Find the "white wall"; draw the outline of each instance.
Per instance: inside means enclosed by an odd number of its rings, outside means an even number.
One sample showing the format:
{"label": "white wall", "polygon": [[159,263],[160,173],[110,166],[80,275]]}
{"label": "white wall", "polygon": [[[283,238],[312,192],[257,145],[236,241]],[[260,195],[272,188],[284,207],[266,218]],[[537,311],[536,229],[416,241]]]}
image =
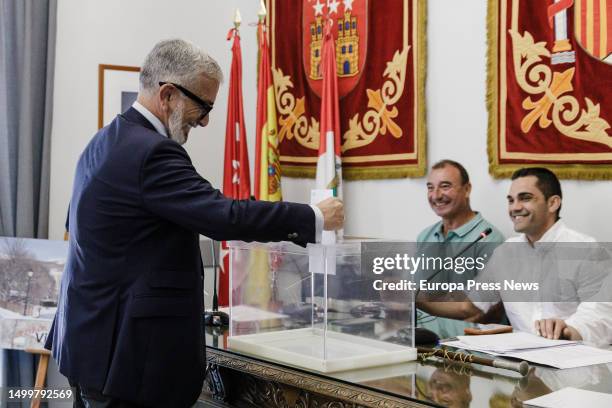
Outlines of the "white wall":
{"label": "white wall", "polygon": [[[219,60],[229,81],[230,45],[225,39],[236,4],[240,7],[245,22],[255,21],[258,0],[183,0],[174,2],[158,0],[61,0],[59,4],[54,118],[52,148],[50,237],[61,238],[74,169],[79,154],[96,130],[97,116],[97,67],[99,63],[139,65],[154,43],[161,39],[175,37],[188,39],[203,47]],[[427,39],[428,45],[427,100],[428,162],[449,158],[462,162],[471,174],[473,186],[472,206],[481,212],[507,235],[513,233],[504,208],[509,181],[495,181],[489,176],[486,149],[487,114],[485,105],[486,67],[486,1],[467,1],[429,0]],[[420,230],[436,220],[426,201],[424,179],[346,182],[344,194],[348,219],[345,234],[403,239],[413,239]],[[612,223],[607,213],[612,206],[612,183],[563,181],[564,199],[562,215],[570,225],[601,240],[612,241]],[[187,146],[198,170],[217,187],[222,180],[227,80],[220,92],[209,127],[193,131]],[[242,31],[245,111],[251,153],[254,147],[255,99],[255,61],[256,55],[255,28],[245,24]],[[307,202],[312,181],[284,178],[283,186],[285,200]]]}
{"label": "white wall", "polygon": [[[233,21],[234,9],[238,6],[243,17],[242,38],[244,72],[243,77],[245,103],[245,115],[250,130],[255,128],[256,73],[255,69],[257,49],[256,42],[256,28],[247,24],[257,21],[258,0],[103,0],[59,0],[58,11],[54,106],[51,159],[50,238],[60,239],[63,235],[67,207],[71,192],[74,170],[80,153],[97,130],[98,94],[98,64],[108,64],[140,66],[148,52],[158,40],[177,37],[189,40],[200,46],[218,60],[226,76],[211,116],[211,122],[207,128],[193,130],[186,146],[198,171],[216,186],[221,186],[223,162],[225,123],[231,51],[231,43],[225,40]],[[254,146],[254,135],[252,131],[248,133],[250,146]]]}

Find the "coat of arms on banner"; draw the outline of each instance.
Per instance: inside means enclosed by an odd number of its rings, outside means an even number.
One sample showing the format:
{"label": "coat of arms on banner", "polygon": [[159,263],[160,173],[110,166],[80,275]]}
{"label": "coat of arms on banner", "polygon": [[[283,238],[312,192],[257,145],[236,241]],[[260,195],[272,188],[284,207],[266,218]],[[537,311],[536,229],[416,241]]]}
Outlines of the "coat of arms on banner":
{"label": "coat of arms on banner", "polygon": [[489,0],[489,152],[490,172],[497,177],[507,177],[518,167],[538,165],[553,169],[560,177],[586,179],[612,179],[612,133],[610,129],[612,112],[612,0],[550,0],[534,2],[525,0]]}
{"label": "coat of arms on banner", "polygon": [[[367,49],[367,12],[368,0],[348,0],[340,3],[336,2],[335,24],[336,52],[336,68],[338,79],[338,87],[339,97],[342,98],[354,88],[363,73]],[[307,79],[312,90],[319,96],[321,95],[322,78],[321,65],[323,33],[325,21],[323,13],[324,7],[323,3],[318,2],[313,5],[310,0],[303,0],[303,26],[302,59]]]}
{"label": "coat of arms on banner", "polygon": [[426,168],[424,95],[425,43],[425,2],[416,0],[399,1],[393,0],[269,0],[272,66],[277,110],[280,157],[283,177],[314,177],[319,145],[322,74],[321,68],[323,37],[326,24],[331,24],[334,41],[340,112],[340,124],[343,177],[347,179],[367,179],[423,176]]}

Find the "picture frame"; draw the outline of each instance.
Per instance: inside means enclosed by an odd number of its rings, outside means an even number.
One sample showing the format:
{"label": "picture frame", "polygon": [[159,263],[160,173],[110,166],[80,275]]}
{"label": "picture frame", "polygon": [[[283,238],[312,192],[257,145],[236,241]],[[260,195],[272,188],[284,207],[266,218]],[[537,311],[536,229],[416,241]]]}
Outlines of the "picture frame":
{"label": "picture frame", "polygon": [[40,239],[0,237],[0,348],[23,350],[32,349],[39,350],[43,349],[57,307],[61,284],[61,278],[68,254],[68,242]]}
{"label": "picture frame", "polygon": [[140,67],[104,64],[99,64],[98,73],[99,84],[98,105],[98,129],[99,129],[111,122],[117,114],[124,112],[136,99],[139,88],[139,79]]}

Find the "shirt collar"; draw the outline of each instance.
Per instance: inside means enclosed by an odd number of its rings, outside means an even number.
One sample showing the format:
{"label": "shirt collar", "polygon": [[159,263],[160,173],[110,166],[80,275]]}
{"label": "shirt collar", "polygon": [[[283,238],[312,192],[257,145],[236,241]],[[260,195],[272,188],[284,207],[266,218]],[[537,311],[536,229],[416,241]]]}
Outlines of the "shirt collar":
{"label": "shirt collar", "polygon": [[[545,232],[539,240],[533,243],[534,248],[538,246],[538,244],[545,243],[556,242],[560,241],[561,235],[566,228],[564,223],[560,218],[555,224]],[[530,243],[525,234],[520,234],[520,241],[527,243]]]}
{"label": "shirt collar", "polygon": [[168,135],[165,127],[161,121],[151,112],[145,107],[137,101],[135,101],[132,106],[136,110],[144,116],[154,127],[157,132],[167,137]]}
{"label": "shirt collar", "polygon": [[[461,226],[455,229],[448,232],[447,237],[452,233],[462,238],[472,231],[483,219],[482,215],[478,212],[476,212],[474,217],[469,221]],[[435,233],[435,235],[439,237],[443,237],[443,222],[439,222],[439,227]]]}
{"label": "shirt collar", "polygon": [[555,222],[551,228],[549,228],[537,242],[539,243],[544,242],[558,242],[560,237],[562,233],[565,228],[565,225],[561,219]]}

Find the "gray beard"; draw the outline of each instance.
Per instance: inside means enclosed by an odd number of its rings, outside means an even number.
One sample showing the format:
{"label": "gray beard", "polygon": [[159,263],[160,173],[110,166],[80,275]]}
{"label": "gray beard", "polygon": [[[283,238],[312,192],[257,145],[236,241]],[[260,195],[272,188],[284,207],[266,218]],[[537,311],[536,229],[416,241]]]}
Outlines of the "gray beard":
{"label": "gray beard", "polygon": [[181,145],[185,144],[187,140],[187,134],[183,130],[183,120],[184,104],[181,100],[170,116],[168,124],[168,129],[169,137]]}

